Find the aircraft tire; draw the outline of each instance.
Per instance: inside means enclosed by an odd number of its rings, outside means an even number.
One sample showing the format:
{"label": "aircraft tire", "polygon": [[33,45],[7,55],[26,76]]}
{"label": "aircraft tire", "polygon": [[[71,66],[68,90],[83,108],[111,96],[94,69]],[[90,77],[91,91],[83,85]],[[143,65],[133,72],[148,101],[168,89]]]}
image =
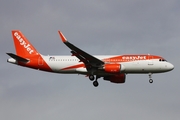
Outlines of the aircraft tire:
{"label": "aircraft tire", "polygon": [[98,81],[94,81],[93,83],[94,87],[98,87],[99,84]]}
{"label": "aircraft tire", "polygon": [[89,75],[89,78],[92,82],[95,78],[94,75]]}
{"label": "aircraft tire", "polygon": [[149,83],[153,83],[153,80],[151,79],[150,78]]}

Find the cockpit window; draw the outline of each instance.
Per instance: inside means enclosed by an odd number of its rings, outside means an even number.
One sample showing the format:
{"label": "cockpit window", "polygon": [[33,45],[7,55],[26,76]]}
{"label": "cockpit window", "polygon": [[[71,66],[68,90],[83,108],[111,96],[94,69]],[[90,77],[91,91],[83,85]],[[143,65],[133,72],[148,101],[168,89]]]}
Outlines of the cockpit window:
{"label": "cockpit window", "polygon": [[159,59],[159,61],[167,61],[164,59]]}

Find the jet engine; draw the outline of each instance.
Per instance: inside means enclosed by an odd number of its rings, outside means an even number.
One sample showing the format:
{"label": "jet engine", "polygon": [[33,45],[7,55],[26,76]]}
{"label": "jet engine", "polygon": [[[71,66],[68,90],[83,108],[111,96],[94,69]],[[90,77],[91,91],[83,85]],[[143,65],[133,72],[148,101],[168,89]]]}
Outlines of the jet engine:
{"label": "jet engine", "polygon": [[103,68],[105,71],[105,72],[112,73],[120,73],[125,70],[125,67],[123,65],[119,64],[105,64]]}

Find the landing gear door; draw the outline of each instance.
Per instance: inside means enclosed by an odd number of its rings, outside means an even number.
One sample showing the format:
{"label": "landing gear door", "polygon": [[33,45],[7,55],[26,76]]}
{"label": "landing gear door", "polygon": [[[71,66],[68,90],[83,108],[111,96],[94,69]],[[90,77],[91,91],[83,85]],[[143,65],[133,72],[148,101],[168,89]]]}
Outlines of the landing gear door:
{"label": "landing gear door", "polygon": [[153,56],[149,55],[148,55],[148,65],[153,65],[153,60],[152,62]]}

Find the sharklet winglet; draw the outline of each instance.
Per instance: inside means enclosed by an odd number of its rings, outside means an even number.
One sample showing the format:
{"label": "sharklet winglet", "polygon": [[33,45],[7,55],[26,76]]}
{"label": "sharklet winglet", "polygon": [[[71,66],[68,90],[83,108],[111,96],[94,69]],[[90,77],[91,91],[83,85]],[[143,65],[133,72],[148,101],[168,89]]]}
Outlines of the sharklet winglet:
{"label": "sharklet winglet", "polygon": [[63,32],[58,31],[59,34],[61,39],[62,39],[63,42],[67,42],[67,40],[63,34],[61,33]]}

